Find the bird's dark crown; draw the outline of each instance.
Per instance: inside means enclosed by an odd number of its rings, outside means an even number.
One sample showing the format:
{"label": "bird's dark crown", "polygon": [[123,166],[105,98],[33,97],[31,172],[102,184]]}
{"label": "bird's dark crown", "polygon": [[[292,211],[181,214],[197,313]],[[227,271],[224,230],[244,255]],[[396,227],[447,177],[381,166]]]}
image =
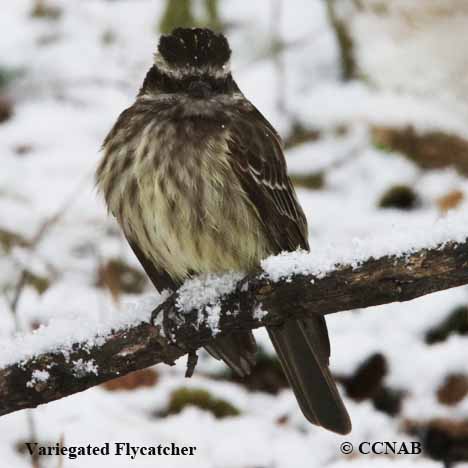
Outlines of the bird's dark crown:
{"label": "bird's dark crown", "polygon": [[209,29],[193,28],[177,28],[169,35],[163,35],[159,42],[158,51],[169,66],[196,68],[211,67],[222,68],[229,60],[232,53],[225,35],[217,34]]}

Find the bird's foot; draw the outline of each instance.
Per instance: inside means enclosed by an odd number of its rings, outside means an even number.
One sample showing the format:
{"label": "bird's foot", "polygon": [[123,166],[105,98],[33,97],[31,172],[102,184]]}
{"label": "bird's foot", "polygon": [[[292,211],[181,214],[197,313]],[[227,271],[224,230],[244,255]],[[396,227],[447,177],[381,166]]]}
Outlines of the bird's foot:
{"label": "bird's foot", "polygon": [[187,365],[185,376],[186,377],[192,377],[198,361],[198,356],[195,349],[188,352]]}

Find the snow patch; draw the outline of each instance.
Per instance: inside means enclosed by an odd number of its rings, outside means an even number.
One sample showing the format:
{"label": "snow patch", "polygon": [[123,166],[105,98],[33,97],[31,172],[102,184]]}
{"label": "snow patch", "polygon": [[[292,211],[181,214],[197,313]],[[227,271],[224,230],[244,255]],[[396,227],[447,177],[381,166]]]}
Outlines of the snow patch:
{"label": "snow patch", "polygon": [[100,346],[113,331],[125,329],[150,320],[152,311],[161,303],[161,296],[153,296],[144,298],[137,303],[131,304],[126,308],[125,312],[112,314],[105,318],[89,316],[84,317],[80,314],[75,312],[68,313],[63,316],[53,318],[47,326],[42,326],[28,334],[21,334],[9,339],[5,337],[0,343],[0,368],[16,363],[31,359],[40,354],[53,352],[63,354],[67,357],[75,343],[81,343],[84,349],[90,349],[94,346]]}
{"label": "snow patch", "polygon": [[178,310],[184,313],[188,313],[194,310],[198,310],[198,325],[204,322],[211,329],[213,336],[220,332],[219,325],[221,310],[219,302],[222,297],[234,291],[238,283],[245,275],[238,272],[232,272],[220,275],[208,274],[198,276],[185,282],[179,290],[176,306]]}
{"label": "snow patch", "polygon": [[268,311],[267,311],[262,308],[262,303],[255,308],[255,309],[253,313],[253,318],[259,321],[261,321],[268,313]]}
{"label": "snow patch", "polygon": [[35,370],[32,372],[32,376],[30,380],[26,383],[26,387],[31,388],[33,388],[36,384],[40,383],[45,382],[49,379],[50,375],[50,373],[46,370]]}
{"label": "snow patch", "polygon": [[234,291],[237,284],[245,275],[238,272],[232,272],[220,275],[211,274],[201,275],[189,280],[185,281],[179,290],[176,305],[179,311],[187,313],[195,309],[200,309],[208,305],[216,304],[220,298]]}
{"label": "snow patch", "polygon": [[98,367],[94,360],[95,359],[85,360],[79,359],[73,362],[73,369],[75,377],[83,377],[87,375],[92,373],[98,376]]}
{"label": "snow patch", "polygon": [[351,266],[355,268],[370,258],[378,259],[387,256],[394,256],[399,257],[410,254],[422,249],[435,248],[449,242],[464,243],[468,237],[468,214],[464,212],[452,212],[445,217],[431,223],[422,223],[419,228],[408,231],[404,225],[390,227],[387,235],[382,237],[368,236],[360,238],[356,237],[338,248],[332,243],[324,243],[310,252],[302,251],[284,252],[279,255],[269,257],[262,262],[262,267],[269,278],[274,281],[290,278],[294,275],[311,275],[321,279],[339,266]]}

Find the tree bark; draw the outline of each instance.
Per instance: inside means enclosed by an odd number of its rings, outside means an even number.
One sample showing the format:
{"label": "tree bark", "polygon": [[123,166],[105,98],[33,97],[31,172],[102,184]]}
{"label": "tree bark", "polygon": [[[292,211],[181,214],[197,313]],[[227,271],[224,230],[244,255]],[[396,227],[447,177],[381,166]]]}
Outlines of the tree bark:
{"label": "tree bark", "polygon": [[[221,333],[227,334],[240,329],[248,330],[264,326],[279,326],[288,319],[302,318],[315,314],[322,315],[398,301],[403,302],[437,291],[468,284],[468,240],[463,243],[448,243],[433,249],[425,249],[399,257],[388,256],[377,259],[370,258],[357,267],[342,266],[320,278],[307,275],[298,275],[274,283],[262,274],[252,275],[241,281],[235,291],[219,300],[220,314],[218,327]],[[210,313],[205,309],[182,314],[175,306],[178,293],[176,292],[153,311],[152,321],[160,314],[164,315],[164,327],[145,322],[128,329],[115,331],[105,339],[102,345],[90,347],[87,343],[76,343],[68,353],[51,352],[38,355],[32,359],[0,369],[0,415],[40,405],[76,393],[132,371],[160,363],[173,364],[176,359],[188,353],[193,360],[195,351],[209,342],[214,334],[206,319]],[[36,379],[40,371],[48,371],[47,380]],[[266,314],[254,313],[260,307]],[[200,313],[205,319],[200,321]]]}

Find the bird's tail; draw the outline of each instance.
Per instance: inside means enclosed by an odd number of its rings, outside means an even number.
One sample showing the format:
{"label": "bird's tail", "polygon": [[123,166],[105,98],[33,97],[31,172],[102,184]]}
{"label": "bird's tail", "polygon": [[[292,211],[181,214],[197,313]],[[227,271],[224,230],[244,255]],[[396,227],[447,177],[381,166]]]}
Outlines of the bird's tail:
{"label": "bird's tail", "polygon": [[300,407],[305,417],[312,423],[341,434],[348,434],[351,430],[351,421],[329,370],[330,347],[325,319],[321,317],[314,317],[304,320],[288,321],[282,327],[268,328],[268,332],[280,360],[282,367],[293,390]]}
{"label": "bird's tail", "polygon": [[216,337],[204,348],[214,357],[219,360],[223,360],[229,367],[241,377],[245,377],[251,373],[251,370],[255,365],[256,343],[252,331],[236,331],[229,335]]}

